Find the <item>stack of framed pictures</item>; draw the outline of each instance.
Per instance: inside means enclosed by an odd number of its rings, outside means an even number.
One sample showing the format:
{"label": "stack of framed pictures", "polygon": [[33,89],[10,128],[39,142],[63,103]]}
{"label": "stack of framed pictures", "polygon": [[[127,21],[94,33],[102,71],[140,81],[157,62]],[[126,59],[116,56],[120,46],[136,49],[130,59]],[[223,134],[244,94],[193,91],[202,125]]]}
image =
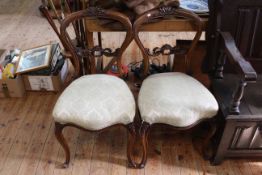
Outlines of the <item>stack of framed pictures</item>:
{"label": "stack of framed pictures", "polygon": [[64,60],[61,54],[61,48],[59,44],[57,43],[53,43],[55,44],[51,44],[38,47],[22,51],[17,65],[16,74],[20,74],[41,75],[50,75],[57,74],[59,69],[55,67],[57,66],[62,67]]}
{"label": "stack of framed pictures", "polygon": [[38,70],[43,69],[49,67],[51,51],[51,45],[46,45],[39,47],[30,49],[23,51],[22,52],[20,56],[16,71],[16,74],[21,74]]}
{"label": "stack of framed pictures", "polygon": [[21,52],[17,66],[16,74],[21,75],[24,83],[25,89],[29,91],[57,91],[61,90],[66,76],[67,76],[68,64],[61,53],[61,47],[57,42],[52,44],[46,45],[26,50]]}

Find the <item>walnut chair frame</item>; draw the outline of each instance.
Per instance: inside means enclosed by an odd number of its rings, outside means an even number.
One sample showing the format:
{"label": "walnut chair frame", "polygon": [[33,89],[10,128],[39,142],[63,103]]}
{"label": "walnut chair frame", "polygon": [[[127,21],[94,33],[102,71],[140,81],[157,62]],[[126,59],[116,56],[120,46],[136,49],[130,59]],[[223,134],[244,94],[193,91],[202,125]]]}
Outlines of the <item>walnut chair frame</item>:
{"label": "walnut chair frame", "polygon": [[[85,10],[78,11],[71,14],[67,16],[65,20],[61,24],[60,29],[61,37],[67,47],[67,48],[73,59],[73,63],[76,67],[76,71],[80,76],[80,65],[81,63],[79,58],[83,58],[85,66],[92,71],[89,73],[97,73],[95,68],[96,64],[95,59],[96,57],[100,57],[104,55],[106,56],[113,57],[109,64],[104,68],[103,72],[107,72],[112,66],[116,61],[118,70],[120,75],[122,75],[122,71],[121,64],[122,55],[125,50],[131,42],[133,38],[132,35],[132,25],[128,17],[121,13],[115,11],[109,10],[105,10],[98,7],[90,7]],[[84,42],[82,47],[76,47],[73,41],[70,37],[66,30],[67,27],[77,21],[82,21],[89,18],[95,18],[100,19],[113,20],[121,23],[126,31],[126,35],[124,40],[120,48],[118,48],[113,51],[109,48],[103,48],[100,46],[94,46],[92,49],[87,46],[88,41]],[[85,32],[88,32],[88,26],[85,26]]]}
{"label": "walnut chair frame", "polygon": [[[60,7],[55,6],[53,0],[42,0],[42,5],[40,5],[39,9],[42,14],[47,20],[60,40],[65,49],[64,53],[65,57],[71,57],[72,55],[68,46],[66,42],[62,36],[61,31],[59,31],[59,26],[61,26],[63,19],[71,14],[88,8],[91,13],[94,14],[89,16],[92,17],[102,18],[108,20],[114,20],[118,22],[123,25],[123,29],[127,31],[126,39],[125,40],[120,48],[115,49],[114,53],[110,48],[106,48],[102,50],[102,39],[101,32],[97,32],[98,42],[98,46],[94,46],[93,36],[93,32],[90,32],[88,29],[86,20],[76,19],[72,22],[73,29],[75,34],[74,45],[80,48],[84,49],[88,48],[96,53],[98,58],[104,55],[106,56],[113,57],[113,58],[109,63],[104,69],[102,69],[101,57],[96,65],[93,64],[94,58],[92,54],[89,54],[89,58],[85,53],[85,58],[80,61],[84,63],[79,64],[79,70],[82,75],[93,73],[98,71],[107,72],[111,67],[117,61],[116,57],[120,54],[125,50],[132,40],[132,25],[127,24],[125,23],[130,23],[129,18],[124,15],[120,12],[110,11],[114,17],[108,17],[106,16],[102,17],[102,12],[99,17],[99,15],[94,13],[98,12],[99,13],[103,11],[103,9],[96,7],[89,7],[89,4],[93,4],[91,2],[87,2],[79,0],[74,1],[74,6],[71,5],[69,0],[64,0],[60,2]],[[59,22],[57,26],[54,20],[55,19]],[[125,42],[130,38],[129,42]]]}
{"label": "walnut chair frame", "polygon": [[[144,68],[143,77],[144,79],[149,73],[149,62],[150,56],[156,56],[161,54],[165,55],[169,55],[174,54],[176,59],[184,59],[184,67],[176,69],[173,65],[173,70],[189,74],[193,73],[191,71],[190,62],[192,58],[192,54],[201,36],[203,28],[203,23],[200,17],[192,12],[183,9],[179,7],[179,2],[171,4],[173,6],[162,6],[149,11],[141,15],[135,22],[133,28],[134,38],[140,49],[142,51],[143,57]],[[161,48],[157,47],[151,51],[144,47],[139,37],[139,32],[143,25],[148,23],[161,21],[162,19],[170,17],[184,18],[190,20],[196,32],[195,36],[189,48],[188,49],[182,48],[178,46],[172,46],[168,44],[163,45]],[[145,165],[147,160],[148,138],[149,133],[150,129],[155,125],[159,125],[170,126],[175,129],[179,131],[184,130],[188,130],[193,128],[199,124],[205,121],[209,124],[210,131],[205,137],[201,151],[205,159],[209,159],[210,157],[206,151],[209,145],[211,139],[216,131],[216,126],[214,118],[206,119],[199,120],[189,126],[185,127],[175,127],[171,125],[162,123],[158,123],[150,124],[144,121],[142,122],[141,127],[139,133],[143,149],[143,153],[141,162],[137,164],[137,168],[143,168]]]}
{"label": "walnut chair frame", "polygon": [[[70,54],[70,58],[74,66],[75,70],[75,74],[74,78],[81,76],[80,66],[82,65],[80,60],[82,57],[87,58],[93,58],[87,61],[94,70],[95,62],[95,57],[104,55],[109,56],[114,56],[113,61],[110,62],[111,66],[116,60],[118,69],[121,75],[121,57],[123,52],[132,40],[132,27],[131,23],[127,17],[120,13],[95,7],[90,7],[85,10],[74,12],[67,16],[61,23],[60,32],[61,38],[64,43]],[[110,49],[106,48],[104,49],[99,46],[95,46],[94,48],[82,47],[76,47],[74,43],[71,39],[67,31],[68,26],[76,21],[83,20],[90,17],[99,19],[103,19],[114,20],[120,22],[124,27],[127,31],[125,39],[123,43],[120,48],[115,50],[114,52]],[[133,122],[126,125],[120,124],[113,125],[103,129],[94,131],[94,132],[99,131],[110,129],[112,127],[120,126],[124,126],[128,130],[129,136],[127,150],[128,166],[131,167],[136,168],[135,162],[133,161],[132,152],[136,136],[136,132],[134,122]],[[68,145],[62,133],[63,129],[68,126],[74,127],[88,131],[91,131],[71,123],[61,124],[55,121],[55,135],[57,139],[62,146],[66,154],[66,158],[64,163],[64,167],[68,167],[70,159],[70,153]]]}
{"label": "walnut chair frame", "polygon": [[[179,7],[179,3],[180,2],[176,1],[172,3],[172,6],[161,6],[158,8],[156,8],[145,13],[138,18],[135,22],[133,26],[133,28],[134,38],[141,51],[143,56],[144,70],[143,74],[145,78],[148,75],[149,71],[149,62],[150,56],[157,56],[161,54],[165,55],[169,55],[173,54],[177,57],[184,59],[185,63],[186,66],[180,70],[178,71],[184,71],[182,72],[190,73],[190,60],[192,56],[192,53],[197,45],[198,42],[201,36],[203,28],[203,23],[201,18],[197,15],[192,12],[183,9]],[[160,22],[162,20],[169,17],[171,17],[184,18],[192,21],[192,24],[196,32],[196,34],[191,44],[190,48],[186,50],[182,48],[176,47],[177,46],[174,47],[168,44],[163,45],[161,48],[157,47],[155,48],[151,51],[147,48],[145,48],[141,41],[139,37],[139,32],[143,25],[150,23]]]}

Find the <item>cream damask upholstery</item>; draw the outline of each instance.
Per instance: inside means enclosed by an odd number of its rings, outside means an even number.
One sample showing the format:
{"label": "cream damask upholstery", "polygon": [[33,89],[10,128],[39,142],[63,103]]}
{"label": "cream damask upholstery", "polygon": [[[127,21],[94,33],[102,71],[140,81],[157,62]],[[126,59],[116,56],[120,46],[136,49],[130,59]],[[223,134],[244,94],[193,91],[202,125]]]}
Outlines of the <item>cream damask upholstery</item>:
{"label": "cream damask upholstery", "polygon": [[210,118],[216,115],[218,110],[218,106],[217,102],[212,94],[199,82],[195,79],[183,73],[175,72],[170,73],[164,73],[152,75],[145,79],[140,90],[138,100],[138,104],[142,120],[150,124],[157,123],[162,123],[172,125],[178,127],[186,127],[202,119],[206,118]]}
{"label": "cream damask upholstery", "polygon": [[72,124],[77,125],[89,130],[99,130],[112,125],[117,124],[127,124],[132,123],[135,115],[135,101],[133,96],[130,90],[125,82],[121,79],[114,76],[101,74],[95,74],[80,77],[70,84],[64,91],[59,98],[54,108],[53,112],[53,116],[55,121],[61,124]]}

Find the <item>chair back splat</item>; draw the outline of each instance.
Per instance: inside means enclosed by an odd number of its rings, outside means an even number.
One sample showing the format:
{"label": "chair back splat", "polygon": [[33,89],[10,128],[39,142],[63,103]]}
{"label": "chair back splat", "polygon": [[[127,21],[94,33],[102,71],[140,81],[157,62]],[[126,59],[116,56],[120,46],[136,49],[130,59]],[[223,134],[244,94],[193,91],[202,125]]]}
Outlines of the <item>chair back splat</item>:
{"label": "chair back splat", "polygon": [[[86,70],[90,70],[90,73],[96,73],[96,62],[95,58],[97,57],[106,56],[113,57],[109,64],[104,68],[103,72],[107,72],[112,66],[116,61],[117,66],[120,76],[122,75],[121,58],[124,51],[128,46],[132,40],[132,25],[129,19],[124,15],[118,12],[113,11],[109,10],[105,10],[97,7],[89,7],[87,9],[72,13],[65,18],[61,23],[60,29],[61,37],[70,53],[72,54],[72,61],[76,71],[78,77],[81,75],[81,66],[83,62]],[[95,46],[91,48],[88,46],[88,42],[89,38],[85,34],[86,38],[78,45],[74,44],[74,39],[69,34],[68,29],[71,24],[80,23],[86,20],[93,18],[99,19],[102,21],[116,21],[120,23],[124,28],[126,32],[125,38],[120,48],[118,48],[113,51],[109,48],[104,49],[100,46]],[[83,26],[83,30],[86,34],[88,31],[88,25]]]}
{"label": "chair back splat", "polygon": [[[179,7],[179,2],[171,4],[173,6],[162,6],[151,10],[141,15],[135,22],[133,28],[134,38],[136,42],[141,50],[143,55],[143,59],[144,69],[143,76],[146,77],[149,73],[149,62],[150,56],[156,56],[160,54],[167,55],[175,54],[175,59],[183,59],[185,62],[185,67],[177,71],[188,73],[191,73],[190,67],[190,63],[191,55],[195,48],[201,36],[203,28],[203,23],[201,18],[196,14],[187,10],[183,9]],[[176,46],[174,47],[167,44],[163,45],[160,49],[159,47],[155,48],[151,51],[144,46],[139,37],[139,33],[141,30],[143,25],[150,23],[155,23],[160,21],[165,18],[172,18],[184,18],[192,21],[192,25],[196,32],[195,36],[189,48],[187,49],[183,49]]]}

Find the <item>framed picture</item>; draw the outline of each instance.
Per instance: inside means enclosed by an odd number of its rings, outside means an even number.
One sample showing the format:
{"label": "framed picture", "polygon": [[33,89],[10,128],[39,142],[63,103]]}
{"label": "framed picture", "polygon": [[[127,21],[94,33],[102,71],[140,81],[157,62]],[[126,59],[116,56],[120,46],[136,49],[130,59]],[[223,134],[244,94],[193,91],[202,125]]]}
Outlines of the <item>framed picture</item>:
{"label": "framed picture", "polygon": [[52,54],[51,58],[52,56],[51,65],[51,66],[53,70],[57,62],[58,61],[61,54],[61,48],[59,44],[57,42],[56,44],[52,44]]}
{"label": "framed picture", "polygon": [[27,50],[21,52],[21,53],[17,67],[16,74],[19,74],[33,71],[48,67],[50,62],[51,46],[52,45],[46,45],[44,46],[43,46]]}

